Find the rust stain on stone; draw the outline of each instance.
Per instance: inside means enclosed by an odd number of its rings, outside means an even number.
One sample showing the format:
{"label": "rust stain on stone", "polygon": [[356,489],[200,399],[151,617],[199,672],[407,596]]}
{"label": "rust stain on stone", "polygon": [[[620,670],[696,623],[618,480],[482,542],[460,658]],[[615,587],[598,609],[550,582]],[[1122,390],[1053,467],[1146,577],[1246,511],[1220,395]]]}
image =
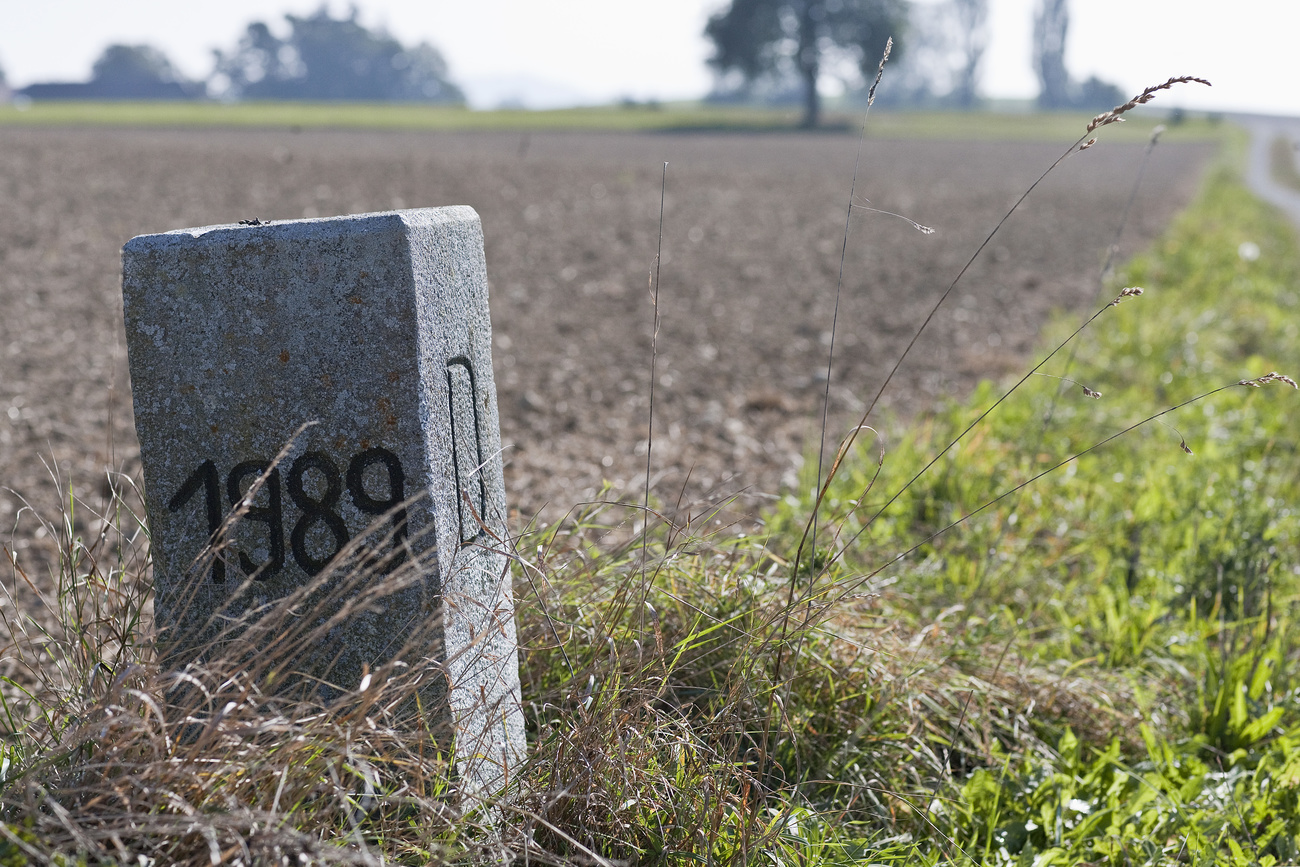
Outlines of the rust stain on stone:
{"label": "rust stain on stone", "polygon": [[290,355],[287,349],[282,349],[279,355],[279,361],[282,363],[287,363],[290,357]]}
{"label": "rust stain on stone", "polygon": [[379,412],[384,418],[384,423],[389,427],[395,427],[397,424],[397,416],[392,410],[392,403],[387,397],[379,397],[376,402],[376,406]]}

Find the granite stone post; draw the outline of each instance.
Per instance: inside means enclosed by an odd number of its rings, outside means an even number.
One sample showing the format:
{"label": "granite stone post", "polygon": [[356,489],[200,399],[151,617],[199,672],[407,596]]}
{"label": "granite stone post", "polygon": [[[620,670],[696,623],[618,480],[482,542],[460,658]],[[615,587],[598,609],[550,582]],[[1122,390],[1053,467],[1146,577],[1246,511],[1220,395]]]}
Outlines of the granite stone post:
{"label": "granite stone post", "polygon": [[[440,670],[433,709],[453,738],[460,772],[471,789],[495,788],[524,750],[515,625],[505,541],[505,506],[481,223],[473,208],[461,206],[249,225],[213,226],[135,237],[123,249],[124,318],[153,552],[157,619],[170,646],[182,648],[219,614],[229,618],[304,587],[361,538],[382,538],[392,561],[425,564],[418,581],[331,632],[326,670],[311,672],[327,698],[355,689],[364,675],[407,653],[411,666],[434,659]],[[197,567],[196,561],[226,517],[242,500],[247,510],[228,533],[222,555]],[[428,647],[401,650],[416,623],[436,619]]]}

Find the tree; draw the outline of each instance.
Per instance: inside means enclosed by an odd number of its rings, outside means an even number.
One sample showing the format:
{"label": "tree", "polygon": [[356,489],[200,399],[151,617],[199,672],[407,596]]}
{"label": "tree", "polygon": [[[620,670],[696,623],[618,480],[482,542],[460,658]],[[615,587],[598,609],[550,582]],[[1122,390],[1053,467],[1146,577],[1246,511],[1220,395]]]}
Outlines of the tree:
{"label": "tree", "polygon": [[175,82],[180,78],[170,61],[162,51],[149,45],[112,44],[106,48],[92,66],[92,81],[107,86],[114,86],[126,89],[148,87],[163,83]]}
{"label": "tree", "polygon": [[1069,20],[1067,0],[1040,0],[1034,23],[1034,67],[1040,83],[1039,106],[1048,109],[1066,108],[1071,105],[1070,82],[1064,61],[1064,57]]}
{"label": "tree", "polygon": [[184,99],[195,95],[196,88],[182,76],[162,51],[152,46],[143,44],[137,45],[113,44],[107,47],[93,65],[91,80],[88,85],[88,94],[93,97],[112,99]]}
{"label": "tree", "polygon": [[[205,95],[203,83],[185,79],[161,50],[145,44],[134,45],[112,44],[107,47],[93,64],[91,80],[84,82],[38,82],[17,91],[17,95],[35,100],[110,100],[123,99],[146,100],[183,100],[200,98]],[[0,91],[5,90],[0,80]]]}
{"label": "tree", "polygon": [[149,45],[112,44],[108,46],[93,64],[91,81],[85,82],[46,82],[32,84],[21,90],[20,94],[35,100],[88,99],[111,99],[180,100],[203,96],[203,84],[185,80],[162,51]]}
{"label": "tree", "polygon": [[915,3],[910,6],[907,30],[907,51],[901,62],[893,64],[886,84],[879,95],[882,102],[896,106],[915,106],[972,108],[977,101],[980,69],[987,45],[988,33],[987,26],[988,0],[943,0],[935,3]]}
{"label": "tree", "polygon": [[1101,110],[1110,108],[1124,102],[1128,96],[1116,85],[1102,80],[1094,75],[1085,80],[1080,87],[1078,102],[1080,108]]}
{"label": "tree", "polygon": [[1034,67],[1040,82],[1039,107],[1047,109],[1080,108],[1099,110],[1109,108],[1124,101],[1124,93],[1116,86],[1093,75],[1081,83],[1071,79],[1064,62],[1069,19],[1067,0],[1040,0],[1034,23]]}
{"label": "tree", "polygon": [[972,108],[976,101],[979,68],[987,46],[988,34],[987,26],[988,0],[951,0],[954,22],[959,32],[959,46],[961,59],[952,93],[953,102],[961,108]]}
{"label": "tree", "polygon": [[323,6],[316,13],[304,17],[285,15],[290,29],[288,37],[280,40],[262,21],[250,24],[235,50],[229,54],[217,51],[214,77],[225,96],[242,99],[351,100],[464,102],[462,91],[448,79],[448,67],[440,52],[425,42],[407,50],[387,33],[367,29],[358,22],[355,6],[347,18],[334,19]]}
{"label": "tree", "polygon": [[235,50],[229,56],[218,50],[214,51],[216,62],[214,77],[218,79],[217,90],[234,98],[248,98],[267,97],[301,72],[293,64],[284,62],[293,59],[289,47],[273,35],[266,23],[254,22],[248,25]]}
{"label": "tree", "polygon": [[763,78],[779,80],[798,78],[804,112],[801,126],[814,128],[820,120],[820,96],[816,87],[827,62],[852,62],[865,78],[873,76],[888,37],[898,36],[906,20],[907,0],[732,0],[730,7],[710,18],[704,33],[714,44],[715,52],[709,63],[720,72],[739,72],[748,86]]}

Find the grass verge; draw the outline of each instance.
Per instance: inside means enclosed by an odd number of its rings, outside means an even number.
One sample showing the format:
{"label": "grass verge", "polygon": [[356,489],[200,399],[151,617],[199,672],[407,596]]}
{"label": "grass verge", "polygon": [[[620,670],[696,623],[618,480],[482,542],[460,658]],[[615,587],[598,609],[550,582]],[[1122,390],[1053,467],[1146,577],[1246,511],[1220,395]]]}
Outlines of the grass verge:
{"label": "grass verge", "polygon": [[[1300,649],[1294,623],[1300,565],[1297,531],[1300,467],[1294,436],[1295,396],[1232,384],[1300,365],[1294,308],[1300,256],[1292,226],[1250,196],[1225,168],[1154,249],[1129,263],[1116,286],[1144,286],[1144,296],[1126,298],[1073,345],[1073,358],[1054,361],[958,446],[943,449],[997,395],[993,385],[930,419],[890,450],[879,474],[869,448],[831,491],[839,570],[823,592],[830,602],[853,588],[872,592],[881,622],[923,637],[930,650],[912,669],[946,682],[950,697],[911,727],[928,729],[947,766],[935,786],[928,845],[984,863],[1165,863],[1275,863],[1295,859],[1300,833],[1294,777],[1300,721],[1291,674]],[[1142,426],[979,512],[980,507],[1061,461],[1170,406],[1214,393]],[[869,527],[877,508],[937,452],[942,459]],[[791,500],[774,522],[777,539],[790,539],[807,504]],[[1044,335],[1047,347],[1059,345],[1078,324],[1061,321]],[[1245,242],[1259,246],[1258,258],[1240,255]]]}

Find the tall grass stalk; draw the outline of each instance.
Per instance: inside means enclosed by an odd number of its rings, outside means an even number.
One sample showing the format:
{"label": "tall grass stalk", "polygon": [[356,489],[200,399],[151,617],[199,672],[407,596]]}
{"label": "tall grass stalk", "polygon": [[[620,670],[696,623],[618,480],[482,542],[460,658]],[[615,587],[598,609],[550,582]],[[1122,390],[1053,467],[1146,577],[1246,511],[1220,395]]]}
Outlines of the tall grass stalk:
{"label": "tall grass stalk", "polygon": [[648,533],[644,532],[649,523],[654,426],[655,393],[660,325],[660,311],[659,302],[664,220],[664,210],[666,199],[666,180],[668,164],[665,160],[662,171],[657,246],[651,277],[651,298],[653,309],[653,322],[651,338],[651,358],[649,375],[646,456],[642,526],[642,584],[646,585],[646,569],[648,557]]}

